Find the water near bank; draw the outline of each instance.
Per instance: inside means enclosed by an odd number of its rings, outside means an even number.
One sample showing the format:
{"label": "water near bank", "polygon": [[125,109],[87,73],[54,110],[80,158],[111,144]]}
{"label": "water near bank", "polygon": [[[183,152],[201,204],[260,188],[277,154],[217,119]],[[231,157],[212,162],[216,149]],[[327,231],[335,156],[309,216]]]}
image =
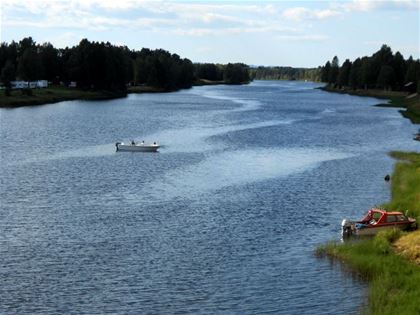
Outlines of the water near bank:
{"label": "water near bank", "polygon": [[[0,313],[139,313],[217,313],[260,314],[272,312],[280,314],[345,314],[358,312],[365,295],[365,285],[347,277],[328,263],[313,256],[315,245],[339,237],[339,222],[344,217],[355,217],[374,204],[389,199],[389,188],[383,180],[384,174],[391,173],[394,161],[385,154],[391,149],[412,150],[419,145],[406,135],[417,130],[394,109],[372,107],[376,99],[334,94],[312,89],[317,86],[311,83],[258,81],[246,86],[204,86],[174,93],[130,95],[126,98],[99,102],[74,101],[42,106],[0,110],[1,148],[0,275]],[[159,154],[115,153],[114,142],[132,139],[160,141],[164,146]]]}

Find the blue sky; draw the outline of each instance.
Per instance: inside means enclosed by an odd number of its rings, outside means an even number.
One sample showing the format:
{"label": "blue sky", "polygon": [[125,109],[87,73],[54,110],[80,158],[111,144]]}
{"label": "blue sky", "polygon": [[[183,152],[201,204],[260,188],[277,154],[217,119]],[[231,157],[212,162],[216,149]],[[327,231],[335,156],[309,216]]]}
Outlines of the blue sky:
{"label": "blue sky", "polygon": [[420,0],[396,0],[380,1],[376,0],[320,1],[184,1],[110,0],[7,0],[1,2],[1,25],[0,38],[2,42],[17,41],[30,35],[37,43],[50,42],[57,47],[73,46],[83,38],[98,41],[108,41],[114,44],[125,45],[131,49],[152,48],[163,48],[195,62],[242,62],[253,65],[274,65],[310,67],[322,65],[336,54],[341,62],[348,58],[352,60],[359,56],[370,55],[384,44],[390,45],[394,52],[399,50],[406,58],[410,55],[419,59],[419,20]]}

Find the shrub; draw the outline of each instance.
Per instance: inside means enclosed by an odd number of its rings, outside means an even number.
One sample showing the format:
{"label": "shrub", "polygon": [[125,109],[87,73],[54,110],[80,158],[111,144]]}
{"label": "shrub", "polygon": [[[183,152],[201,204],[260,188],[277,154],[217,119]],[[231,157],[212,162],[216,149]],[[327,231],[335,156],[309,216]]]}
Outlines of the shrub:
{"label": "shrub", "polygon": [[389,253],[391,248],[391,244],[397,240],[401,235],[401,230],[395,228],[391,230],[382,231],[377,234],[374,239],[374,245],[375,247],[380,253],[387,254]]}
{"label": "shrub", "polygon": [[28,88],[23,88],[21,91],[22,95],[31,96],[33,95],[33,93],[32,89]]}

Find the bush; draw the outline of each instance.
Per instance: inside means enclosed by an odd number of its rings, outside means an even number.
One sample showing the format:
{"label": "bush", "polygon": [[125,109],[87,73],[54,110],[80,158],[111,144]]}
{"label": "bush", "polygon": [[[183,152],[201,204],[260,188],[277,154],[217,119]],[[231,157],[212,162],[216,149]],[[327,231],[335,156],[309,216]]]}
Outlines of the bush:
{"label": "bush", "polygon": [[25,88],[21,90],[22,95],[31,96],[33,95],[33,93],[32,89],[28,88]]}
{"label": "bush", "polygon": [[384,254],[388,254],[389,253],[391,248],[391,244],[397,240],[401,235],[402,234],[400,230],[395,228],[391,230],[382,231],[377,234],[374,239],[374,245],[376,249],[380,252]]}

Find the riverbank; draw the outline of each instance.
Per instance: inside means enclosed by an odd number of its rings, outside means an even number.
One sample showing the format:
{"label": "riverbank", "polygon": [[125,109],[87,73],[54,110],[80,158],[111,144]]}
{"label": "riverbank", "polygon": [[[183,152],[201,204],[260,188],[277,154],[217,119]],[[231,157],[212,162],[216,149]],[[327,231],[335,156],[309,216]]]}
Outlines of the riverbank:
{"label": "riverbank", "polygon": [[[385,233],[380,233],[372,239],[343,243],[331,243],[318,248],[316,254],[321,257],[328,257],[335,261],[343,262],[364,279],[369,280],[369,302],[366,310],[368,314],[420,314],[420,303],[418,299],[420,295],[420,242],[420,231],[405,233],[391,230]],[[392,157],[399,159],[392,176],[392,182],[391,187],[392,199],[381,207],[391,210],[408,211],[408,214],[420,220],[420,153],[391,152]]]}
{"label": "riverbank", "polygon": [[[4,91],[1,91],[0,96],[0,108],[11,108],[16,107],[40,105],[64,101],[77,100],[105,100],[125,97],[131,93],[166,93],[178,91],[180,89],[168,89],[144,85],[128,87],[127,92],[114,92],[101,90],[99,91],[85,90],[74,88],[70,88],[62,86],[52,86],[47,88],[30,90],[33,95],[24,95],[21,90],[12,90],[10,96],[5,96]],[[213,81],[201,79],[194,82],[193,86],[229,84],[226,81]],[[247,84],[250,82],[244,82],[243,84]]]}
{"label": "riverbank", "polygon": [[375,105],[381,107],[388,107],[403,108],[406,110],[400,110],[400,112],[405,118],[410,119],[411,122],[415,124],[420,124],[420,94],[413,94],[409,95],[407,92],[393,91],[388,91],[372,89],[356,89],[356,90],[344,88],[340,89],[332,87],[328,85],[319,89],[329,92],[359,96],[364,96],[390,100],[388,101],[390,102],[381,104]]}
{"label": "riverbank", "polygon": [[124,97],[128,94],[124,92],[98,91],[84,90],[75,88],[71,88],[60,86],[51,86],[51,87],[39,89],[30,89],[32,95],[24,95],[21,90],[12,90],[10,96],[5,96],[4,91],[1,91],[0,98],[0,107],[9,107],[9,108],[25,106],[41,105],[46,104],[72,100],[104,100]]}

